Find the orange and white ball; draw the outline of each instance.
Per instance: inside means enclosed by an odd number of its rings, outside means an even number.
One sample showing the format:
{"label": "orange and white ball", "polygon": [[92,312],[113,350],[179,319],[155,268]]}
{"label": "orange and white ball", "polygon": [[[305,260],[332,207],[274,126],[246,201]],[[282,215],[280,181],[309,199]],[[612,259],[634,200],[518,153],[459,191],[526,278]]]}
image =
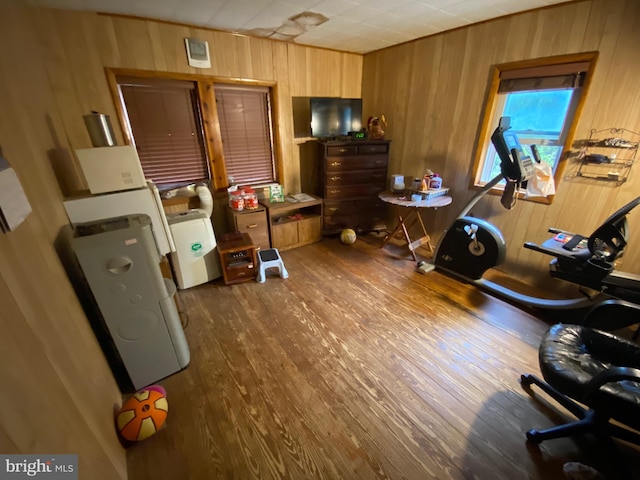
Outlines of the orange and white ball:
{"label": "orange and white ball", "polygon": [[120,410],[116,418],[118,431],[123,438],[130,441],[138,441],[143,440],[153,435],[163,426],[166,421],[168,410],[168,404],[164,390],[160,388],[153,388],[149,387],[138,392],[125,401]]}

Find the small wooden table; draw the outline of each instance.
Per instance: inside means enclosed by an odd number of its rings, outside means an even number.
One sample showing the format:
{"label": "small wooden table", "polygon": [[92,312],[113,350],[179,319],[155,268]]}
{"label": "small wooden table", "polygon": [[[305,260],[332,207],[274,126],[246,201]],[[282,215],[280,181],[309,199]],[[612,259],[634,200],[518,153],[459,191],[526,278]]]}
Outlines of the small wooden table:
{"label": "small wooden table", "polygon": [[256,247],[251,238],[247,233],[237,232],[223,235],[217,246],[223,272],[224,284],[229,285],[256,279],[257,268]]}
{"label": "small wooden table", "polygon": [[[401,229],[403,232],[414,260],[418,261],[415,251],[418,247],[426,244],[430,251],[433,252],[433,247],[430,241],[430,237],[419,213],[420,208],[437,208],[447,206],[452,202],[452,198],[447,195],[437,196],[434,198],[417,201],[410,200],[410,193],[406,195],[400,194],[395,194],[388,191],[379,193],[379,198],[383,201],[393,205],[398,219],[398,223],[392,232],[385,237],[380,247],[383,248],[389,240]],[[413,215],[415,216],[423,232],[423,236],[416,240],[412,241],[408,232],[407,223]],[[404,216],[401,208],[408,208],[409,212]]]}
{"label": "small wooden table", "polygon": [[309,195],[309,200],[305,201],[292,202],[287,200],[285,202],[273,203],[267,200],[260,200],[267,209],[267,215],[272,247],[282,251],[322,240],[323,199],[314,195]]}

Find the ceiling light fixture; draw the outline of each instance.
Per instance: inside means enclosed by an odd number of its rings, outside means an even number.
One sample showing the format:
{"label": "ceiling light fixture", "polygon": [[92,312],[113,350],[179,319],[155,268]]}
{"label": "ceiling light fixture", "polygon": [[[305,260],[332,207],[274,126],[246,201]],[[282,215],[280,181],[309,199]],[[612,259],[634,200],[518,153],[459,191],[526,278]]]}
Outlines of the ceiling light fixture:
{"label": "ceiling light fixture", "polygon": [[251,35],[270,38],[280,40],[292,41],[298,36],[317,26],[327,22],[330,18],[318,13],[305,11],[291,17],[283,22],[281,26],[274,28],[255,28],[244,33]]}

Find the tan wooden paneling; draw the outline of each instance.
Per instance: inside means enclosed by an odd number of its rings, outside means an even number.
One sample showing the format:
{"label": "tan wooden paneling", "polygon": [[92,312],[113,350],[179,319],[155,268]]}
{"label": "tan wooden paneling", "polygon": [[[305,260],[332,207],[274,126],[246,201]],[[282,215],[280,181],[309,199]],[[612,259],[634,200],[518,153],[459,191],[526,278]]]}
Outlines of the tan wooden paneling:
{"label": "tan wooden paneling", "polygon": [[[640,4],[632,0],[593,0],[572,3],[507,17],[441,34],[365,55],[363,66],[363,98],[368,111],[384,113],[389,123],[388,136],[392,140],[390,172],[401,172],[408,176],[421,175],[427,167],[443,173],[445,186],[451,187],[454,203],[429,220],[436,239],[475,192],[469,188],[472,177],[472,164],[492,66],[496,64],[581,52],[599,51],[599,56],[590,90],[576,131],[575,140],[586,139],[591,128],[621,127],[640,132],[640,57],[637,49],[640,44]],[[627,183],[619,186],[613,183],[576,178],[577,162],[574,156],[568,159],[564,176],[552,205],[521,201],[513,212],[502,209],[497,196],[486,196],[474,209],[475,214],[496,224],[502,231],[509,245],[505,272],[541,286],[563,283],[550,280],[547,271],[549,258],[523,249],[521,244],[527,240],[541,242],[547,238],[546,228],[553,226],[588,234],[611,213],[635,197],[640,190],[639,166],[635,166]],[[634,211],[630,216],[632,235],[621,269],[640,274],[640,211]]]}
{"label": "tan wooden paneling", "polygon": [[[293,142],[293,132],[291,96],[330,96],[361,97],[362,56],[358,55],[305,47],[281,42],[134,18],[57,10],[35,9],[33,14],[39,27],[38,34],[44,49],[44,57],[68,138],[73,148],[85,148],[91,145],[81,116],[95,110],[117,117],[104,72],[105,67],[141,70],[166,73],[209,75],[218,79],[254,81],[275,83],[274,123],[278,154],[282,160],[280,181],[288,192],[300,192],[300,162],[298,149]],[[208,41],[211,55],[211,68],[199,69],[188,66],[184,44],[184,37],[194,37]],[[72,162],[64,176],[68,188],[78,190],[87,188],[76,164]],[[113,121],[118,141],[124,142],[122,132],[118,122]]]}
{"label": "tan wooden paneling", "polygon": [[[69,155],[68,133],[54,92],[65,90],[48,76],[46,58],[49,46],[43,47],[35,31],[49,32],[50,17],[47,13],[36,22],[25,8],[1,6],[0,40],[6,45],[19,45],[20,49],[7,47],[0,52],[0,102],[3,112],[0,118],[0,146],[20,179],[33,211],[15,231],[0,236],[0,328],[3,332],[0,342],[0,386],[0,451],[9,453],[40,454],[78,454],[81,475],[103,479],[127,479],[126,455],[117,438],[113,422],[113,409],[121,403],[121,396],[101,350],[54,249],[54,242],[61,226],[68,222],[62,206],[62,185],[57,181],[56,170],[61,159]],[[63,39],[51,38],[51,43],[59,47],[58,68],[63,69],[67,61]],[[90,95],[91,84],[80,87]],[[85,35],[79,30],[77,39]]]}

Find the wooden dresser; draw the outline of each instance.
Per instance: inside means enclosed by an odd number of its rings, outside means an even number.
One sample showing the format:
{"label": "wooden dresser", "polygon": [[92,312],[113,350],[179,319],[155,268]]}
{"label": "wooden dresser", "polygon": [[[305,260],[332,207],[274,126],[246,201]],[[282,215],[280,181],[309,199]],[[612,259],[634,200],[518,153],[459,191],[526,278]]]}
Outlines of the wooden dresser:
{"label": "wooden dresser", "polygon": [[365,141],[353,140],[351,141],[335,141],[319,142],[319,154],[321,170],[322,192],[324,199],[323,233],[328,234],[337,233],[346,228],[351,228],[359,232],[385,229],[385,203],[379,200],[378,194],[386,189],[390,140]]}

